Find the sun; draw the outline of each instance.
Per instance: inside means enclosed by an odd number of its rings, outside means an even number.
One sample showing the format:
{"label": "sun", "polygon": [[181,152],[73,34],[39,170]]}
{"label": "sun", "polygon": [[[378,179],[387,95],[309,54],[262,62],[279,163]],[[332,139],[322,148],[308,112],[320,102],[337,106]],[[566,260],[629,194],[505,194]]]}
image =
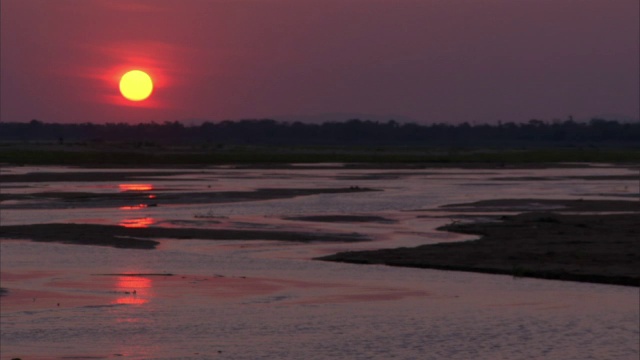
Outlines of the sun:
{"label": "sun", "polygon": [[122,96],[131,101],[142,101],[148,98],[151,94],[153,90],[153,82],[150,76],[142,70],[131,70],[124,74],[120,79],[119,88]]}

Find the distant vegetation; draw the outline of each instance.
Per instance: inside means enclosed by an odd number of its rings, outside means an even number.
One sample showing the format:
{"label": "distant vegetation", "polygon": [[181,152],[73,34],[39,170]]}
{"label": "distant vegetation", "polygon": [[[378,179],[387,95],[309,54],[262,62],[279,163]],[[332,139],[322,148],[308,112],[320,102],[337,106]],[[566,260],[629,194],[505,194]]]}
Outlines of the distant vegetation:
{"label": "distant vegetation", "polygon": [[91,123],[71,124],[47,123],[37,120],[26,123],[0,122],[0,143],[49,143],[86,145],[112,143],[128,143],[143,147],[174,145],[200,145],[204,147],[223,148],[227,145],[325,146],[386,146],[448,148],[520,148],[567,147],[607,147],[640,148],[640,122],[624,123],[613,120],[593,119],[588,122],[577,122],[570,119],[563,121],[551,121],[531,120],[525,123],[508,123],[473,125],[466,123],[456,125],[442,124],[419,125],[414,123],[382,122],[354,119],[342,122],[327,122],[320,124],[310,124],[298,122],[278,122],[271,119],[212,122],[206,122],[201,125],[186,126],[179,122],[145,123],[131,125],[123,123],[95,124]]}
{"label": "distant vegetation", "polygon": [[178,122],[127,124],[64,124],[46,123],[36,120],[26,123],[0,123],[0,163],[22,164],[111,165],[140,166],[170,164],[210,165],[215,164],[274,164],[331,162],[381,164],[430,164],[434,166],[451,166],[462,163],[475,166],[499,166],[522,164],[569,162],[589,162],[640,163],[640,123],[624,123],[596,118],[585,124],[570,120],[551,123],[535,120],[522,124],[509,123],[492,125],[446,124],[419,125],[413,123],[401,124],[394,121],[382,122],[355,119],[342,122],[329,122],[321,124],[288,123],[266,120],[225,121],[218,123],[207,122],[197,126],[186,126]]}

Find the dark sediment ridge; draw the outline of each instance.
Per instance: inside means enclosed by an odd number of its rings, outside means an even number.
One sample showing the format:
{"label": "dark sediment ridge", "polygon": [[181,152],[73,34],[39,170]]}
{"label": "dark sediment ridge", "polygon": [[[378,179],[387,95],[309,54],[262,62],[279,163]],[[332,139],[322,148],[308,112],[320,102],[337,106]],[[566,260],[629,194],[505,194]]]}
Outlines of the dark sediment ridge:
{"label": "dark sediment ridge", "polygon": [[364,223],[368,222],[379,223],[395,223],[395,220],[382,217],[378,216],[364,215],[315,215],[311,216],[286,217],[283,219],[289,220],[304,221],[317,222],[358,223]]}
{"label": "dark sediment ridge", "polygon": [[300,242],[312,242],[325,241],[346,242],[365,241],[370,239],[362,235],[350,233],[307,233],[299,232],[220,229],[168,228],[155,227],[143,228],[130,228],[112,225],[78,224],[37,224],[33,225],[26,225],[4,226],[0,229],[0,238],[11,239],[27,239],[40,242],[54,242],[74,244],[109,246],[120,248],[143,249],[154,249],[159,243],[151,238],[222,240],[270,240]]}
{"label": "dark sediment ridge", "polygon": [[[156,206],[180,204],[223,203],[270,200],[324,194],[366,192],[379,190],[354,186],[341,188],[266,188],[249,191],[188,192],[176,193],[166,192],[162,190],[128,191],[117,193],[71,192],[43,192],[28,194],[0,194],[0,209],[55,209],[109,207],[133,206]],[[7,204],[2,202],[11,200],[28,201],[19,203]],[[149,194],[154,194],[154,199],[149,199]]]}
{"label": "dark sediment ridge", "polygon": [[[636,201],[620,200],[590,200],[578,199],[572,200],[550,199],[495,199],[491,200],[484,200],[471,203],[455,204],[445,205],[436,210],[471,213],[475,212],[528,211],[552,211],[589,212],[640,212],[640,202]],[[635,194],[636,197],[640,196]]]}
{"label": "dark sediment ridge", "polygon": [[[532,212],[511,216],[501,216],[494,222],[451,224],[438,229],[468,234],[482,235],[480,239],[461,242],[432,244],[411,248],[386,249],[370,251],[346,252],[320,258],[324,260],[366,264],[383,264],[397,266],[505,274],[516,276],[635,286],[640,286],[640,212],[609,214],[561,214],[550,212]],[[638,209],[640,204],[628,201],[624,210]],[[611,207],[605,205],[603,211],[614,211]],[[498,202],[488,202],[483,205],[496,205]],[[555,199],[556,204],[564,202]],[[592,210],[592,205],[584,205]],[[564,203],[576,202],[571,200]]]}
{"label": "dark sediment ridge", "polygon": [[117,171],[109,172],[99,171],[89,172],[37,172],[21,174],[2,174],[2,182],[7,183],[14,182],[18,183],[23,182],[66,182],[70,181],[77,182],[92,182],[115,181],[145,181],[156,180],[156,177],[164,176],[188,175],[192,172],[166,171],[133,171],[121,172]]}

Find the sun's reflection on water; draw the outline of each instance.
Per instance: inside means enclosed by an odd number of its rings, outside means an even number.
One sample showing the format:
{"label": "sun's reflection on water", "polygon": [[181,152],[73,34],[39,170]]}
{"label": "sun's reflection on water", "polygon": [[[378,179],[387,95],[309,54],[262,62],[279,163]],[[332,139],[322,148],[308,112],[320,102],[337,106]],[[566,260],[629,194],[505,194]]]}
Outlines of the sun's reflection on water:
{"label": "sun's reflection on water", "polygon": [[137,204],[139,205],[127,206],[123,206],[118,209],[122,210],[137,210],[145,208],[149,207],[148,206],[147,204]]}
{"label": "sun's reflection on water", "polygon": [[140,218],[126,219],[122,220],[119,224],[121,226],[129,228],[146,228],[153,224],[155,221],[153,218],[149,217],[143,217],[145,218]]}
{"label": "sun's reflection on water", "polygon": [[[156,194],[144,194],[146,192],[154,190],[154,186],[151,184],[120,184],[118,185],[120,192],[129,193],[134,193],[133,198],[137,199],[142,200],[142,197],[149,199],[156,199]],[[154,207],[158,205],[155,203],[139,203],[134,205],[128,205],[119,207],[120,210],[138,210],[150,207]],[[139,195],[135,193],[140,193]]]}
{"label": "sun's reflection on water", "polygon": [[154,189],[154,188],[152,184],[119,184],[119,187],[120,191],[150,191]]}
{"label": "sun's reflection on water", "polygon": [[140,276],[118,276],[116,283],[116,290],[120,296],[113,302],[117,304],[140,305],[147,303],[153,297],[152,284],[152,280],[146,277]]}

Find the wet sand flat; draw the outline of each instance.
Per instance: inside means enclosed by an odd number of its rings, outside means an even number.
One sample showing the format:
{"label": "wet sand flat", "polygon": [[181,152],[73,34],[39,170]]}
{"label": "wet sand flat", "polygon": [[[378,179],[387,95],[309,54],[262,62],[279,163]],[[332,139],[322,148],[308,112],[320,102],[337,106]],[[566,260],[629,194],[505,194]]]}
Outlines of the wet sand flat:
{"label": "wet sand flat", "polygon": [[[416,247],[340,253],[320,258],[324,260],[368,264],[382,264],[398,266],[479,272],[502,274],[510,274],[515,276],[640,286],[640,204],[636,202],[610,201],[534,200],[547,205],[561,206],[568,211],[624,211],[632,213],[608,214],[563,214],[551,212],[528,212],[513,216],[502,216],[495,222],[452,224],[439,228],[443,230],[468,234],[481,235],[481,239],[462,242],[433,244]],[[527,199],[519,200],[498,200],[458,205],[457,208],[473,208],[477,211],[523,209],[531,202]]]}

